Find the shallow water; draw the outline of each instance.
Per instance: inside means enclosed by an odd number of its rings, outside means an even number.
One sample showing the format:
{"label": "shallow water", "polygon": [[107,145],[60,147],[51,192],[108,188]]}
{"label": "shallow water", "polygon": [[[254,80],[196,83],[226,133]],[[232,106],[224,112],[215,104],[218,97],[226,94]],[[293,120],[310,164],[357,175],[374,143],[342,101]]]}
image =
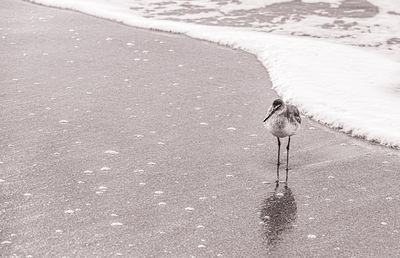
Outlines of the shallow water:
{"label": "shallow water", "polygon": [[325,0],[317,1],[309,0],[297,1],[273,0],[268,1],[254,0],[223,0],[187,1],[183,0],[169,1],[155,1],[131,0],[127,1],[115,0],[102,0],[116,5],[123,5],[130,8],[132,14],[148,18],[166,20],[171,20],[210,25],[241,27],[250,28],[259,31],[282,34],[327,39],[334,42],[375,49],[395,56],[400,60],[400,5],[396,0],[376,1],[369,2],[365,0]]}

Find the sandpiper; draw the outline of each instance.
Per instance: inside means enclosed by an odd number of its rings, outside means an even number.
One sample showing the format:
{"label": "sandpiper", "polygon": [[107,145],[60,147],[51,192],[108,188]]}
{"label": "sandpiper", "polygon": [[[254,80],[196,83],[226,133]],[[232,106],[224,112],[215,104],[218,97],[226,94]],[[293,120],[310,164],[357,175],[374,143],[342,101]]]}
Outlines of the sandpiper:
{"label": "sandpiper", "polygon": [[280,138],[288,137],[287,151],[286,174],[286,183],[288,179],[288,171],[290,140],[292,135],[294,135],[299,128],[301,123],[301,119],[299,111],[296,106],[284,103],[281,99],[276,99],[267,111],[267,115],[263,122],[268,131],[277,138],[278,142],[278,151],[277,174],[277,180],[279,183],[279,176],[280,154],[280,147],[281,145]]}

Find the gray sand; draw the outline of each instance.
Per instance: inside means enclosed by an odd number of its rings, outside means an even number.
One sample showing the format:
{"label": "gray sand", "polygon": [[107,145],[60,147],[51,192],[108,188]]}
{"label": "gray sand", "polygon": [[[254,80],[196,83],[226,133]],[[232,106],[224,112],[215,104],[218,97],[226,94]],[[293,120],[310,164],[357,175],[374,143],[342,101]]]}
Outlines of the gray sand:
{"label": "gray sand", "polygon": [[400,228],[400,158],[399,151],[371,144],[328,129],[305,118],[301,130],[292,140],[289,189],[279,188],[280,194],[274,194],[276,171],[276,140],[263,129],[262,122],[266,109],[277,95],[272,91],[268,74],[255,57],[243,52],[180,36],[142,30],[72,12],[48,8],[17,1],[3,0],[0,4],[0,88],[0,109],[2,121],[0,127],[0,219],[0,256],[112,256],[121,255],[133,257],[229,257],[358,256],[399,256]]}

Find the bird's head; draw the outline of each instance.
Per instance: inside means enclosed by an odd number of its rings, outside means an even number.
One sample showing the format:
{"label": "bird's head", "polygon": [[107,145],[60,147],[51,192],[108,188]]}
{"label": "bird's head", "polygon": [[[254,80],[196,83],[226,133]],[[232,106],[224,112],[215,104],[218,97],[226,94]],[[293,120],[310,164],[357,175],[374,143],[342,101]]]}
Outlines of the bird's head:
{"label": "bird's head", "polygon": [[269,109],[267,115],[263,122],[265,122],[276,112],[283,109],[285,105],[283,101],[284,100],[279,99],[275,99],[272,104],[272,105]]}

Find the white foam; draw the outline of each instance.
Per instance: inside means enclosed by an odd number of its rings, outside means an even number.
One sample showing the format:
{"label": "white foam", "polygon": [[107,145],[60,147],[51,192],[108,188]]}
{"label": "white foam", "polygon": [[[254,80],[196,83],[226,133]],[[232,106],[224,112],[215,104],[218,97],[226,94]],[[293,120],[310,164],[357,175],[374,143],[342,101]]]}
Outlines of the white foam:
{"label": "white foam", "polygon": [[106,154],[111,154],[112,155],[119,154],[119,152],[112,150],[107,150],[103,152]]}
{"label": "white foam", "polygon": [[316,237],[317,236],[313,234],[309,234],[307,237],[309,238],[307,239],[315,239]]}
{"label": "white foam", "polygon": [[[355,136],[363,137],[369,140],[392,146],[400,146],[400,120],[398,114],[400,107],[399,87],[400,83],[400,63],[383,56],[363,49],[311,39],[269,34],[256,31],[246,28],[223,27],[192,24],[188,24],[181,22],[154,20],[136,16],[132,12],[132,2],[119,0],[94,2],[90,0],[75,1],[71,0],[62,0],[55,2],[51,0],[31,0],[31,1],[49,5],[72,9],[139,27],[182,33],[194,38],[204,39],[224,45],[242,49],[256,55],[268,70],[273,83],[273,87],[283,99],[297,105],[301,111],[317,120]],[[392,23],[379,28],[381,35],[377,32],[368,38],[370,40],[384,34],[393,37],[397,32],[398,25],[392,24],[394,19],[387,19],[384,11],[381,15],[367,20],[365,27],[378,21],[383,24]],[[383,5],[383,10],[393,10],[397,6]],[[304,26],[305,22],[290,24],[286,26]],[[244,2],[257,4],[261,1],[249,1]],[[313,15],[307,17],[312,22]],[[320,23],[324,17],[318,17]],[[214,4],[208,1],[209,6]],[[363,33],[358,39],[362,39]]]}

